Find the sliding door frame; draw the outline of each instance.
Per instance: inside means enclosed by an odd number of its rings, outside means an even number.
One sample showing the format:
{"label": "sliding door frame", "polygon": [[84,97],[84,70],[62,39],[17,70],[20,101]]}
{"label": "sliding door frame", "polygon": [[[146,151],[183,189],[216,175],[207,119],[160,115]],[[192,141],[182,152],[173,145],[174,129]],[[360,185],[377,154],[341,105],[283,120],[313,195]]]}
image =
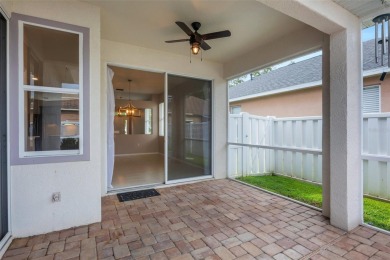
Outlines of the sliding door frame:
{"label": "sliding door frame", "polygon": [[[105,74],[107,74],[107,70],[109,69],[109,66],[119,67],[121,68],[133,70],[137,70],[146,72],[157,73],[163,75],[164,75],[164,82],[166,79],[166,72],[161,70],[154,69],[140,66],[134,66],[126,64],[120,63],[110,62],[106,62],[104,63],[105,69]],[[104,193],[114,192],[121,191],[129,189],[137,189],[141,187],[145,187],[151,185],[156,185],[154,183],[138,186],[132,186],[117,188],[113,188],[109,189],[107,181],[108,177],[108,173],[107,171],[104,177],[105,182],[103,183],[102,183],[104,191]],[[105,117],[107,120],[108,116],[108,104],[107,102],[106,107],[107,109]],[[106,163],[105,167],[107,170],[107,163],[108,161],[106,157]],[[106,147],[105,151],[107,154],[108,148],[108,147]],[[165,84],[164,86],[164,98],[165,96]],[[166,172],[164,168],[164,176],[166,176]],[[165,168],[165,155],[164,157],[164,166]],[[154,131],[158,132],[158,128]],[[164,136],[164,144],[165,142],[165,134]],[[105,82],[107,82],[107,78],[106,77]],[[107,136],[107,133],[104,135]],[[164,182],[162,185],[165,184]],[[107,139],[106,142],[107,144]]]}
{"label": "sliding door frame", "polygon": [[[6,150],[7,156],[7,165],[6,169],[7,175],[7,181],[6,185],[7,189],[7,214],[8,220],[7,219],[8,228],[7,226],[8,231],[0,241],[0,253],[3,253],[4,251],[12,241],[12,231],[11,226],[12,228],[11,215],[11,192],[10,157],[10,140],[7,134],[7,142],[6,140],[7,146]],[[7,112],[6,110],[7,133],[10,133],[9,98],[9,22],[10,16],[3,9],[0,2],[0,13],[6,21],[6,75],[5,73],[6,81],[6,90],[7,94],[6,98],[7,102],[6,101]]]}
{"label": "sliding door frame", "polygon": [[[173,184],[186,182],[190,182],[208,179],[213,179],[215,175],[214,169],[215,163],[214,165],[215,137],[215,97],[214,80],[210,78],[202,77],[198,77],[190,75],[171,72],[139,66],[132,66],[127,64],[111,62],[105,62],[104,66],[105,66],[107,72],[108,66],[114,66],[129,69],[140,70],[149,72],[158,73],[164,74],[164,176],[165,180],[164,184]],[[168,75],[184,77],[192,79],[203,80],[211,82],[211,149],[210,154],[211,152],[211,174],[206,176],[202,176],[196,177],[186,178],[175,180],[168,180],[168,115]],[[116,189],[117,188],[109,189],[107,187],[107,182],[103,183],[104,193],[110,192],[114,192],[117,190],[124,190],[128,188],[138,188],[131,186],[126,188],[122,188]],[[103,179],[107,181],[107,176],[108,174],[107,171]],[[106,160],[106,167],[107,165],[107,158]],[[107,146],[106,149],[107,152]]]}
{"label": "sliding door frame", "polygon": [[[212,79],[196,77],[183,74],[165,72],[165,76],[164,97],[164,155],[165,180],[165,184],[173,184],[186,182],[190,182],[214,178],[214,161],[215,155],[214,157],[215,137],[215,104],[214,106],[215,101],[214,92],[215,94],[214,87],[214,80]],[[168,76],[176,76],[199,80],[209,81],[211,84],[211,129],[211,148],[210,152],[211,158],[211,167],[210,165],[211,174],[206,176],[193,177],[174,180],[168,180]]]}

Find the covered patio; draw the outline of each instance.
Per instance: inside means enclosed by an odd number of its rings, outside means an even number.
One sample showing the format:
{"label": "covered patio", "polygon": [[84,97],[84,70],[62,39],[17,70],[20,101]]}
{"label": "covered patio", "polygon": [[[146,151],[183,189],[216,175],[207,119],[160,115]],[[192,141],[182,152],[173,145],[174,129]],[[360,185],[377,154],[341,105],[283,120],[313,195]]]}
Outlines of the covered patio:
{"label": "covered patio", "polygon": [[29,258],[44,259],[105,259],[369,259],[390,259],[390,236],[366,227],[360,226],[347,233],[329,224],[329,220],[323,216],[321,212],[234,181],[226,180],[214,180],[158,189],[162,196],[120,203],[115,195],[102,198],[102,222],[31,237],[15,239],[5,254],[3,259],[25,259]]}
{"label": "covered patio", "polygon": [[[0,0],[0,52],[3,58],[0,68],[1,98],[0,131],[0,256],[6,259],[131,259],[135,258],[160,259],[180,257],[184,259],[227,259],[272,257],[276,259],[328,258],[363,259],[367,258],[390,259],[390,236],[363,226],[363,181],[361,165],[361,88],[362,82],[361,37],[362,22],[390,9],[386,0],[325,0],[321,1],[295,0],[284,1],[264,0],[232,1],[102,1],[88,0],[66,1]],[[322,49],[322,171],[323,197],[322,212],[244,185],[228,179],[229,117],[227,81],[237,76]],[[139,101],[153,101],[153,116],[143,122],[157,145],[151,153],[164,155],[165,186],[157,187],[162,196],[122,203],[111,193],[113,148],[111,140],[115,137],[112,118],[119,110],[109,102],[112,92],[128,90],[127,104],[131,104],[130,85],[144,95],[134,77],[123,77],[124,87],[113,90],[110,66],[153,72],[161,75],[164,82],[164,91]],[[202,22],[204,35],[225,30],[233,32],[230,38],[213,41],[212,51],[194,57],[191,50],[204,41],[191,42],[197,31],[189,33],[177,24],[189,24],[196,21]],[[199,149],[206,158],[202,161],[185,149],[186,139],[196,139],[185,135],[185,123],[208,123],[211,130],[202,134],[209,145]],[[169,159],[174,155],[186,163],[204,166],[203,176],[176,180],[170,177]],[[202,114],[180,113],[188,97],[204,100]],[[149,142],[125,136],[128,141],[127,155],[150,153],[143,149]],[[201,80],[202,88],[191,89],[185,81],[173,81],[172,77]],[[189,40],[190,44],[165,44],[172,39]],[[151,118],[160,124],[150,131]],[[64,131],[68,127],[79,132]],[[361,8],[364,12],[356,12],[355,7]],[[177,126],[173,119],[181,119]],[[175,91],[179,87],[187,91]]]}

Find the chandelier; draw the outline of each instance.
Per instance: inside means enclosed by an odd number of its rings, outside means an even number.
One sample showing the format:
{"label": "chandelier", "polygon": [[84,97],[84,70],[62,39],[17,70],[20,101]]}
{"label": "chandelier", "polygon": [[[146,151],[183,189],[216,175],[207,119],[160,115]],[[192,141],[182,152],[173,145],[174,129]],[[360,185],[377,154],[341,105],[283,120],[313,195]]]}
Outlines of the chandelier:
{"label": "chandelier", "polygon": [[130,93],[131,88],[130,87],[131,81],[132,80],[128,79],[128,104],[124,106],[120,106],[118,109],[117,114],[118,116],[129,117],[141,117],[141,111],[132,104],[130,97],[131,91]]}

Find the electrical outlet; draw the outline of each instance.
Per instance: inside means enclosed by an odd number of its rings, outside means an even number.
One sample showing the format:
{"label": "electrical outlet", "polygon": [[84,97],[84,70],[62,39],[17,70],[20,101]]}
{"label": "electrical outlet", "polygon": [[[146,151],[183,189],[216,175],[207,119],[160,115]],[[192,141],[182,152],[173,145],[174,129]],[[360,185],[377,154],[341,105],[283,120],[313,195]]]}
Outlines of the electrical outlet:
{"label": "electrical outlet", "polygon": [[56,192],[52,194],[52,202],[60,202],[61,200],[61,194],[60,192]]}

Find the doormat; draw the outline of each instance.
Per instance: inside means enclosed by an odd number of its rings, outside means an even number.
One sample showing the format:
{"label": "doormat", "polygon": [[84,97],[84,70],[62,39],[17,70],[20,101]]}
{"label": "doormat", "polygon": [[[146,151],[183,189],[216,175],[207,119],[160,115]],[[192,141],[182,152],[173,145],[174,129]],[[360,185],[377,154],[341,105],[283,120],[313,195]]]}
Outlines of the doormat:
{"label": "doormat", "polygon": [[146,198],[161,195],[154,189],[149,189],[145,190],[135,191],[117,194],[117,196],[120,202],[128,201]]}

